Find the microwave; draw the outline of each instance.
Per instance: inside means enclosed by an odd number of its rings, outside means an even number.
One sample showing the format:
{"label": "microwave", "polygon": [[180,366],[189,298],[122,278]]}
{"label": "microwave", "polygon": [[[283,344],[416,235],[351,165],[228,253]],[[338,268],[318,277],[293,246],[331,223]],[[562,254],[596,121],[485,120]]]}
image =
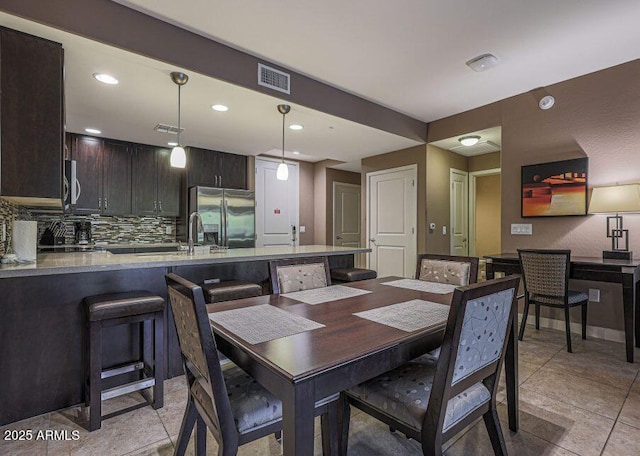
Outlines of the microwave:
{"label": "microwave", "polygon": [[65,212],[72,211],[76,204],[81,192],[81,187],[77,177],[76,160],[65,160],[64,175],[64,208]]}

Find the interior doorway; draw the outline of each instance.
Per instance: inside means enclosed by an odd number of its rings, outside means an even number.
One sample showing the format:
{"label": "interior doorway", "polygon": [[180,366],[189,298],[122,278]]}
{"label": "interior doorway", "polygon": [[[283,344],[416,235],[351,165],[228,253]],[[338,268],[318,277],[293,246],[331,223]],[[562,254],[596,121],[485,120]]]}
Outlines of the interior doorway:
{"label": "interior doorway", "polygon": [[501,252],[501,168],[496,168],[469,173],[469,192],[470,196],[469,203],[469,231],[470,235],[469,250],[469,255],[481,257]]}

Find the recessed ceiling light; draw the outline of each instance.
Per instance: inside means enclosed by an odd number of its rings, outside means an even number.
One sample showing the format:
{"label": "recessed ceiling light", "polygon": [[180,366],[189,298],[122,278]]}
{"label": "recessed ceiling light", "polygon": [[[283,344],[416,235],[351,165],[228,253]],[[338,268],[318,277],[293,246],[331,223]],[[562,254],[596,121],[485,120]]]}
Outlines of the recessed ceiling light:
{"label": "recessed ceiling light", "polygon": [[110,75],[101,73],[95,73],[94,72],[93,77],[100,82],[111,85],[115,85],[119,83],[118,79]]}
{"label": "recessed ceiling light", "polygon": [[212,109],[216,111],[223,112],[229,111],[227,110],[230,109],[226,106],[221,104],[214,104],[216,105],[212,105]]}
{"label": "recessed ceiling light", "polygon": [[178,146],[178,143],[176,142],[168,142],[167,145],[173,147]]}
{"label": "recessed ceiling light", "polygon": [[288,127],[292,130],[302,130],[304,127],[301,125],[297,124],[293,124]]}
{"label": "recessed ceiling light", "polygon": [[96,134],[101,134],[101,130],[100,130],[93,128],[85,128],[85,130],[87,133]]}
{"label": "recessed ceiling light", "polygon": [[301,153],[298,151],[293,151],[294,156],[295,155],[299,155]]}
{"label": "recessed ceiling light", "polygon": [[501,62],[495,55],[489,54],[483,54],[472,59],[466,62],[466,65],[476,72],[481,72],[487,70],[496,66]]}
{"label": "recessed ceiling light", "polygon": [[554,106],[555,102],[555,98],[551,95],[547,95],[543,97],[542,97],[539,102],[539,108],[543,110],[547,110]]}
{"label": "recessed ceiling light", "polygon": [[465,136],[458,139],[458,140],[462,145],[467,146],[472,146],[476,144],[477,144],[480,139],[480,136],[475,135],[471,135],[469,136]]}

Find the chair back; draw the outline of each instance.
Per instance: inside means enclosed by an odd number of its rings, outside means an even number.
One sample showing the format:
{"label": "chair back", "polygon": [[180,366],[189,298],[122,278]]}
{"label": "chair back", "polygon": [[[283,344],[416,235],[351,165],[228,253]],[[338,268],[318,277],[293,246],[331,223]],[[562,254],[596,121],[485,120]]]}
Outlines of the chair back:
{"label": "chair back", "polygon": [[[470,423],[464,418],[481,404],[494,401],[498,386],[498,381],[506,347],[507,336],[511,328],[517,303],[516,297],[520,279],[516,276],[509,276],[504,278],[492,280],[464,287],[460,287],[455,290],[428,405],[422,428],[423,442],[433,439],[438,429],[442,429],[444,440]],[[457,400],[455,407],[448,407],[449,400],[463,393],[476,396],[473,401]]]}
{"label": "chair back", "polygon": [[327,257],[313,257],[309,258],[293,258],[269,261],[270,276],[273,294],[287,293],[305,290],[325,287],[331,285],[330,271]]}
{"label": "chair back", "polygon": [[571,250],[526,249],[518,249],[525,291],[530,295],[534,294],[542,296],[558,298],[561,300],[567,296],[570,270],[570,260]]}
{"label": "chair back", "polygon": [[202,288],[175,274],[171,273],[165,276],[169,298],[185,369],[190,394],[199,413],[215,436],[226,442],[235,439],[237,447],[237,433],[222,371],[215,341],[208,317]]}
{"label": "chair back", "polygon": [[423,253],[418,255],[417,260],[416,275],[416,279],[433,282],[445,283],[460,286],[465,286],[477,282],[478,272],[479,258],[472,257],[432,254]]}

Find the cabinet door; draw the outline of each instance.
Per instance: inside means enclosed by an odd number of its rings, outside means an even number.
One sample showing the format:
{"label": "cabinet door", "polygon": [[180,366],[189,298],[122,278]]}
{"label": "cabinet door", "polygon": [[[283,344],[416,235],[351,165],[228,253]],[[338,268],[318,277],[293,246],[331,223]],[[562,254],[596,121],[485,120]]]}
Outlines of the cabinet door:
{"label": "cabinet door", "polygon": [[131,167],[131,151],[129,144],[108,140],[104,140],[103,163],[103,200],[102,213],[106,215],[128,215],[132,214]]}
{"label": "cabinet door", "polygon": [[72,135],[72,149],[71,153],[72,159],[76,161],[77,178],[79,186],[80,193],[75,206],[74,213],[83,214],[95,214],[100,213],[102,206],[102,140],[91,137]]}
{"label": "cabinet door", "polygon": [[0,195],[11,197],[52,198],[62,200],[63,190],[63,166],[62,79],[63,51],[60,44],[8,29],[0,28],[1,92],[1,149]]}
{"label": "cabinet door", "polygon": [[216,176],[220,175],[221,168],[220,153],[208,150],[191,147],[188,149],[187,162],[188,177],[187,179],[188,187],[195,186],[217,187],[218,185]]}
{"label": "cabinet door", "polygon": [[227,153],[221,153],[222,158],[221,163],[221,185],[223,188],[242,189],[246,189],[246,182],[247,160],[246,156]]}
{"label": "cabinet door", "polygon": [[170,166],[170,150],[159,148],[156,153],[157,177],[158,216],[175,217],[179,215],[180,193],[181,178],[184,171],[179,168],[174,168]]}
{"label": "cabinet door", "polygon": [[134,145],[132,169],[132,195],[133,213],[136,215],[156,215],[158,208],[158,199],[156,190],[158,181],[156,169],[156,150],[154,147],[141,145]]}

